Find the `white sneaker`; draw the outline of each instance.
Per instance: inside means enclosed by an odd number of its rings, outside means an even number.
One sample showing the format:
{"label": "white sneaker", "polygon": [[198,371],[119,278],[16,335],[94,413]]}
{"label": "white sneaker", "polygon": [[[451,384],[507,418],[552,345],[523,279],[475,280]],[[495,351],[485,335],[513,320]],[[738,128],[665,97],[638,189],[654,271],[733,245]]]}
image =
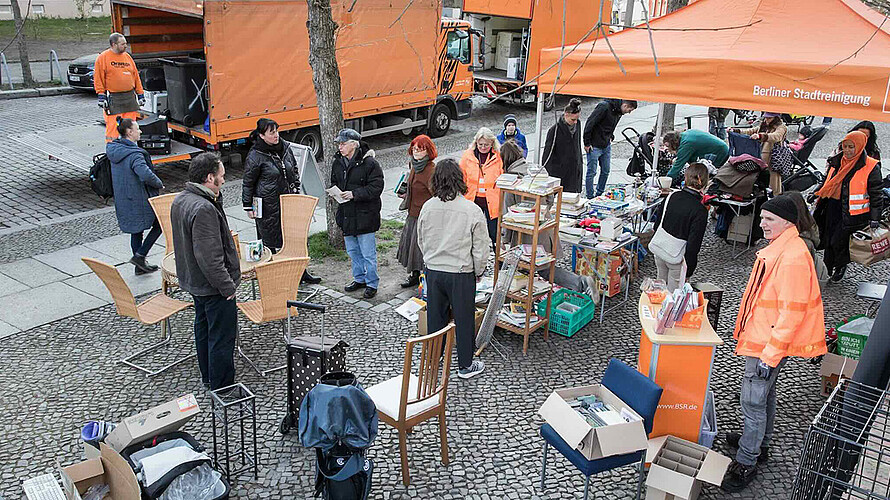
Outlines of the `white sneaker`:
{"label": "white sneaker", "polygon": [[458,377],[465,379],[471,378],[481,373],[484,369],[484,363],[480,360],[474,360],[470,366],[466,368],[459,369],[458,373]]}

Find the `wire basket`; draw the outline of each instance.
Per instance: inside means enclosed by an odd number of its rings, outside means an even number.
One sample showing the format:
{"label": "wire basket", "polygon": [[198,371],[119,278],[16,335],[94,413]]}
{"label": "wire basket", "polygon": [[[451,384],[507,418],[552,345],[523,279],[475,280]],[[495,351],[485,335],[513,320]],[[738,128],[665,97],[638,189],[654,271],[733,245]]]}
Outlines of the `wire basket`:
{"label": "wire basket", "polygon": [[887,391],[878,389],[849,380],[843,379],[834,390],[810,426],[803,449],[791,500],[890,499],[890,399]]}

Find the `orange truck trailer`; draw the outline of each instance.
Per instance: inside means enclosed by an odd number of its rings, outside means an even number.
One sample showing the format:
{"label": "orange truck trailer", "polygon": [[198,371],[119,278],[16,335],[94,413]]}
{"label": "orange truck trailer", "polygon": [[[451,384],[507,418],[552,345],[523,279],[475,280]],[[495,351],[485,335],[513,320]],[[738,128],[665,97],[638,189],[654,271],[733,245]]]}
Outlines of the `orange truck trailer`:
{"label": "orange truck trailer", "polygon": [[[154,59],[163,63],[166,79],[169,126],[175,139],[206,149],[226,148],[243,143],[260,117],[276,120],[286,139],[306,145],[319,155],[321,150],[318,112],[309,59],[306,0],[111,0],[113,30],[125,34],[136,62]],[[398,131],[427,131],[433,138],[446,134],[453,120],[470,116],[474,77],[471,68],[472,38],[469,22],[457,19],[442,19],[440,0],[333,0],[333,18],[338,25],[337,50],[345,124],[366,136]]]}
{"label": "orange truck trailer", "polygon": [[[483,34],[482,43],[476,45],[474,75],[476,92],[491,98],[513,91],[501,99],[521,103],[534,103],[538,92],[549,93],[552,89],[538,89],[536,79],[546,68],[540,67],[540,51],[544,48],[561,46],[563,30],[563,10],[565,5],[565,43],[567,52],[580,40],[588,41],[596,37],[599,30],[591,30],[599,21],[602,12],[603,23],[609,23],[612,15],[612,1],[584,0],[463,0],[462,18],[470,22],[471,28]],[[552,109],[552,102],[545,102],[545,109]]]}

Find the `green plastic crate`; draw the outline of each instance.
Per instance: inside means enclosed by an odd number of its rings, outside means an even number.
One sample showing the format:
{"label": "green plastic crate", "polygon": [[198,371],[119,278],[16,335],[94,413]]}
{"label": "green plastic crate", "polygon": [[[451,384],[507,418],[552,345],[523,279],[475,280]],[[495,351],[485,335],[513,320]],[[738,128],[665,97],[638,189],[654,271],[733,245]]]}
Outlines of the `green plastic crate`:
{"label": "green plastic crate", "polygon": [[[551,311],[548,324],[548,330],[567,337],[571,337],[593,319],[595,310],[595,304],[589,296],[566,289],[561,289],[553,294],[551,301]],[[557,310],[557,305],[567,302],[581,308],[573,313]],[[539,302],[537,306],[537,313],[538,317],[545,317],[547,303],[546,299]]]}

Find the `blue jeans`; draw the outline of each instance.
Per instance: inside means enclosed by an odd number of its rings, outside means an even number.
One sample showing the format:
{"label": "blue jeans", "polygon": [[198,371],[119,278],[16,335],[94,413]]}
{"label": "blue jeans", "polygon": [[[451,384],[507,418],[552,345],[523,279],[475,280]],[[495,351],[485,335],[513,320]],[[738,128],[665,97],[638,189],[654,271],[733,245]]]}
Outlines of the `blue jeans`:
{"label": "blue jeans", "polygon": [[[586,195],[589,199],[600,195],[604,192],[610,171],[611,149],[611,143],[604,148],[593,148],[586,154],[587,162],[586,185]],[[597,162],[600,167],[600,172],[595,192],[593,184],[597,169]]]}
{"label": "blue jeans", "polygon": [[344,236],[346,250],[352,262],[352,272],[354,281],[358,283],[363,283],[372,288],[377,289],[379,284],[379,277],[377,271],[377,262],[376,237],[375,233],[367,233],[354,236]]}
{"label": "blue jeans", "polygon": [[134,256],[138,256],[145,257],[162,233],[161,227],[157,218],[155,218],[154,223],[143,241],[143,232],[131,234],[130,242],[132,251]]}

